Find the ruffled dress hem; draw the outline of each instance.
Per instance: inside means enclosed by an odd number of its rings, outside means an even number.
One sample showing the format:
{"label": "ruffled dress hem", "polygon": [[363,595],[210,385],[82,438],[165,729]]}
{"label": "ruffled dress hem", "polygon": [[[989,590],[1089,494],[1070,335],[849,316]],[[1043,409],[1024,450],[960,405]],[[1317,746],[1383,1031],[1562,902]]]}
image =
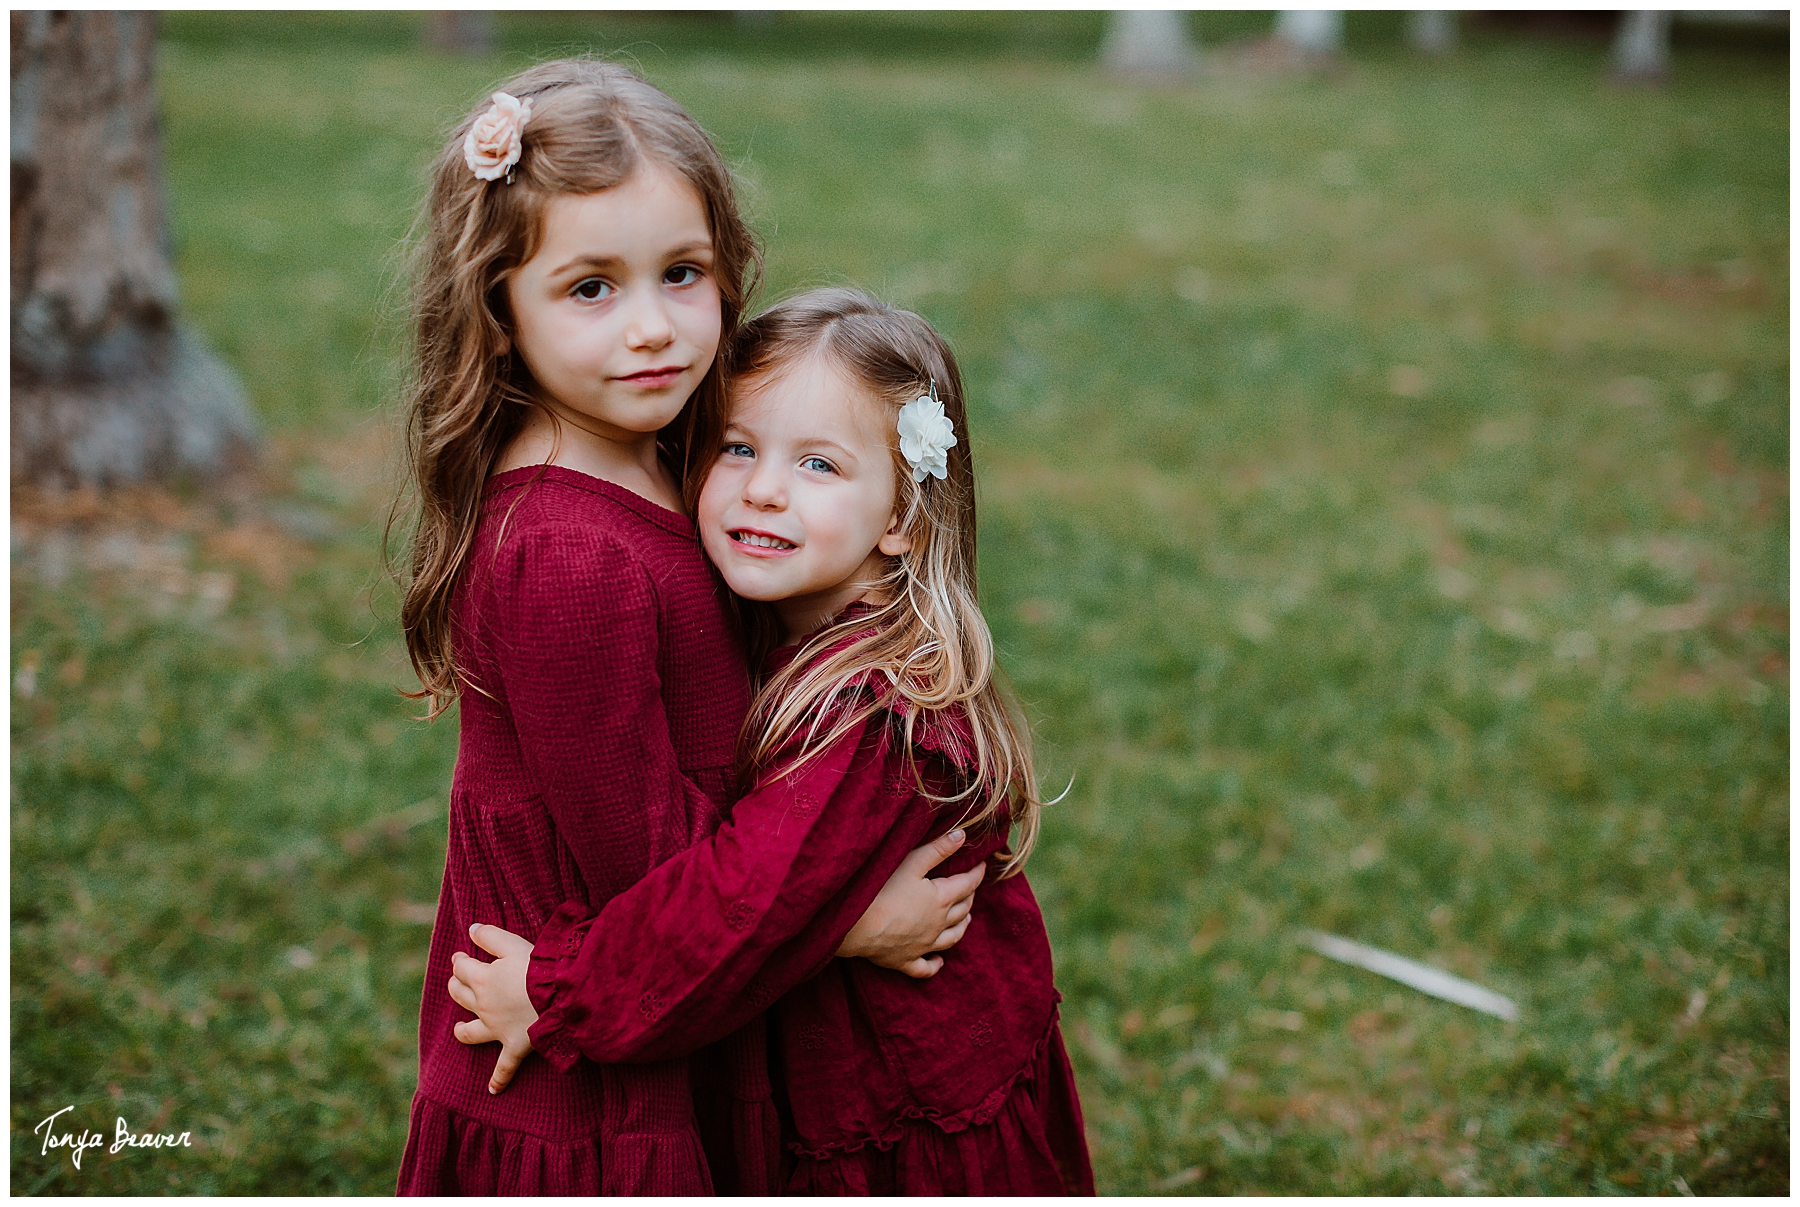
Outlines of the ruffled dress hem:
{"label": "ruffled dress hem", "polygon": [[1054,1012],[1049,1027],[1024,1065],[973,1108],[949,1115],[911,1107],[875,1136],[811,1148],[790,1142],[791,1170],[786,1193],[808,1195],[1094,1195],[1094,1184],[1072,1071]]}
{"label": "ruffled dress hem", "polygon": [[421,1094],[414,1097],[398,1194],[403,1196],[688,1195],[711,1195],[713,1191],[698,1133],[693,1128],[663,1133],[626,1133],[559,1143],[516,1130],[497,1127],[473,1120]]}

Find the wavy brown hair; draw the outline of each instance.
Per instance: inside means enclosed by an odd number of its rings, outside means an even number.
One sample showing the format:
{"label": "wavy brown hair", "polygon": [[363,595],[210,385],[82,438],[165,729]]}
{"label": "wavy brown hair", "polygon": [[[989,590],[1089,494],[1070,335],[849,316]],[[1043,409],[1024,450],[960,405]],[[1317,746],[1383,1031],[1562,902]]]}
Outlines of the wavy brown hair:
{"label": "wavy brown hair", "polygon": [[407,400],[408,489],[389,514],[389,532],[409,503],[416,509],[399,616],[421,689],[409,697],[429,699],[428,716],[441,714],[469,681],[456,663],[450,623],[451,598],[472,550],[485,481],[540,393],[522,357],[514,354],[505,282],[541,244],[546,203],[558,195],[592,193],[622,184],[645,161],[662,164],[692,183],[705,209],[713,242],[723,318],[719,353],[695,393],[658,439],[663,454],[684,481],[697,477],[690,459],[716,445],[725,419],[724,359],[762,266],[757,241],[738,213],[730,172],[707,134],[678,103],[622,66],[590,59],[566,59],[535,66],[497,87],[532,105],[522,140],[522,156],[508,180],[480,181],[464,161],[463,142],[468,129],[490,104],[487,94],[448,134],[431,170],[429,190],[413,236],[411,324],[414,344]]}
{"label": "wavy brown hair", "polygon": [[[904,405],[934,387],[957,438],[947,457],[947,477],[916,482],[900,452],[894,423],[887,425],[903,530],[913,539],[910,551],[888,559],[884,574],[868,585],[874,611],[850,614],[811,636],[794,659],[760,686],[744,729],[746,778],[765,776],[801,732],[799,757],[782,762],[783,773],[809,761],[878,710],[898,711],[908,751],[921,713],[960,709],[968,723],[965,743],[954,724],[939,729],[961,748],[950,753],[973,768],[959,793],[934,800],[963,803],[962,825],[1018,828],[1002,875],[1018,871],[1035,843],[1042,804],[1033,765],[1031,731],[1011,694],[998,678],[992,639],[977,600],[975,482],[960,372],[950,348],[926,320],[855,289],[819,289],[787,299],[745,323],[735,343],[731,366],[734,394],[816,356],[864,387],[894,419]],[[753,655],[762,656],[775,639],[766,608],[744,609]],[[821,657],[817,654],[866,629],[873,634]]]}

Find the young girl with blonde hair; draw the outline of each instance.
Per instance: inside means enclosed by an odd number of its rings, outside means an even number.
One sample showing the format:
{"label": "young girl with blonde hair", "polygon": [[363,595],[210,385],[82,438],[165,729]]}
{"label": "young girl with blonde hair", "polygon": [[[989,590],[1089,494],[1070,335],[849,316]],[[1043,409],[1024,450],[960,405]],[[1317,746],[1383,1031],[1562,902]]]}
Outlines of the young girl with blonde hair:
{"label": "young girl with blonde hair", "polygon": [[[528,69],[463,120],[433,166],[417,272],[408,439],[418,510],[400,619],[432,716],[460,701],[460,746],[451,793],[446,867],[420,1007],[419,1078],[398,1185],[403,1194],[759,1193],[774,1187],[778,1132],[761,1021],[746,1014],[705,1053],[616,1066],[577,1061],[567,1073],[532,1064],[503,1099],[487,1091],[499,1051],[455,1043],[453,1028],[472,1019],[445,992],[457,947],[473,922],[494,921],[535,936],[563,903],[595,908],[716,827],[734,789],[734,742],[749,702],[749,683],[728,597],[702,555],[679,489],[702,451],[710,459],[724,421],[722,346],[734,333],[757,268],[757,245],[736,211],[729,174],[705,132],[671,99],[618,66],[568,59]],[[926,927],[934,937],[949,921],[943,880],[933,882]]]}
{"label": "young girl with blonde hair", "polygon": [[[759,617],[767,659],[741,749],[749,789],[716,835],[663,864],[598,911],[564,906],[532,944],[491,926],[471,933],[498,961],[459,960],[453,994],[482,1020],[458,1030],[466,1040],[501,1038],[513,1054],[534,1047],[561,1069],[581,1053],[599,1061],[662,1060],[693,1050],[770,1007],[778,1083],[787,1093],[787,1192],[838,1194],[1090,1194],[1094,1191],[1075,1086],[1059,1032],[1050,951],[1041,915],[1021,869],[1037,830],[1040,805],[1027,727],[994,678],[993,646],[976,601],[974,480],[959,372],[948,347],[921,317],[842,289],[809,292],[746,323],[733,362],[731,415],[697,504],[701,540],[726,581]],[[833,935],[848,930],[910,849],[949,822],[968,830],[968,845],[945,867],[962,870],[991,860],[1000,870],[975,899],[961,942],[930,981],[834,956]]]}

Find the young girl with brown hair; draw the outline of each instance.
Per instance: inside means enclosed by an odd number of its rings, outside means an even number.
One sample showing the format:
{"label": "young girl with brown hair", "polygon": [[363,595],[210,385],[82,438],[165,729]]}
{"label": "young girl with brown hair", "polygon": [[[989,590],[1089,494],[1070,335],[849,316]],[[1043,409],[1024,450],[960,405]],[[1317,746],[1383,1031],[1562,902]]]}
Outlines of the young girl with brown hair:
{"label": "young girl with brown hair", "polygon": [[[787,1106],[788,1193],[1092,1194],[1093,1185],[1075,1086],[1059,1031],[1050,952],[1041,915],[1021,869],[1036,833],[1040,806],[1027,727],[994,678],[993,648],[976,600],[974,481],[959,372],[948,347],[923,319],[851,290],[823,290],[789,300],[746,324],[733,365],[731,415],[697,504],[701,540],[727,583],[766,618],[767,659],[742,746],[749,789],[718,833],[665,863],[597,911],[566,905],[532,943],[486,925],[471,933],[498,961],[457,960],[453,994],[482,1019],[458,1030],[466,1040],[501,1038],[514,1054],[535,1047],[560,1069],[582,1054],[601,1061],[658,1061],[693,1050],[768,1008]],[[980,891],[959,944],[932,980],[914,980],[860,960],[834,960],[833,934],[849,929],[911,847],[952,821],[970,838],[948,868],[995,862],[1002,874]]]}
{"label": "young girl with brown hair", "polygon": [[[564,902],[596,907],[717,826],[734,784],[734,741],[749,701],[749,682],[727,596],[702,555],[679,488],[697,456],[711,453],[723,424],[722,342],[733,335],[757,269],[757,245],[737,213],[728,172],[703,130],[673,101],[623,68],[575,59],[526,70],[463,121],[434,164],[419,253],[408,440],[418,512],[400,618],[433,717],[460,700],[460,745],[450,800],[447,862],[421,1002],[419,1079],[398,1186],[403,1194],[690,1194],[771,1188],[777,1134],[760,1019],[739,1019],[702,1055],[618,1066],[580,1062],[567,1074],[533,1064],[504,1099],[487,1092],[498,1051],[455,1043],[452,1028],[471,1019],[445,992],[457,944],[478,919],[535,936]],[[950,918],[938,909],[932,935]]]}

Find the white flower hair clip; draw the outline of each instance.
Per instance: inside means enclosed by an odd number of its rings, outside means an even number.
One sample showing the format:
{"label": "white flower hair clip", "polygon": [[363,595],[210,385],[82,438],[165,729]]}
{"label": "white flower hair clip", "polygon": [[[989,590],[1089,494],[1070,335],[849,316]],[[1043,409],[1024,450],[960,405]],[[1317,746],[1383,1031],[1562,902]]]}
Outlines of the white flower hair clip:
{"label": "white flower hair clip", "polygon": [[928,395],[917,397],[902,408],[898,418],[901,452],[911,468],[915,482],[923,482],[929,475],[941,479],[947,478],[947,450],[958,442],[952,425],[935,393],[935,380],[931,381]]}
{"label": "white flower hair clip", "polygon": [[464,152],[466,161],[478,180],[492,181],[504,175],[510,185],[514,168],[522,155],[522,132],[531,114],[531,103],[503,92],[495,92],[490,109],[473,123],[465,137]]}

